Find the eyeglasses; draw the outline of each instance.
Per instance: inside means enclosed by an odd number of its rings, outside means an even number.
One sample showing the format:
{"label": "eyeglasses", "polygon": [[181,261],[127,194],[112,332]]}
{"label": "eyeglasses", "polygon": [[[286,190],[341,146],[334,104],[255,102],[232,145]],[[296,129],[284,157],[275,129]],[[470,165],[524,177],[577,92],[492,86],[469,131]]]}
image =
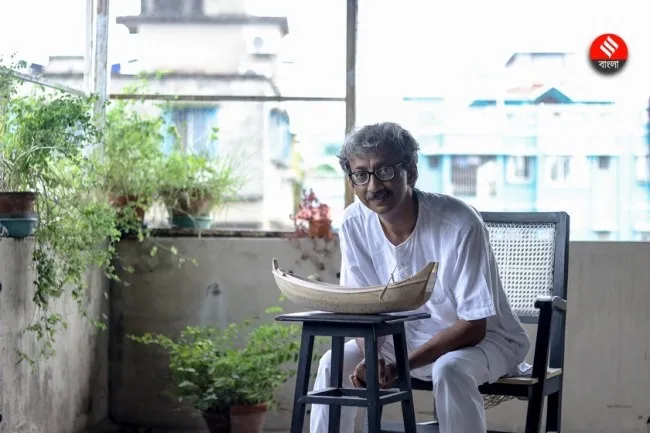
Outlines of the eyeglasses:
{"label": "eyeglasses", "polygon": [[381,181],[388,181],[394,178],[395,174],[395,168],[403,164],[402,162],[395,164],[391,165],[383,166],[373,171],[369,171],[363,170],[350,173],[349,176],[353,184],[358,185],[363,185],[367,184],[370,180],[370,175],[375,175],[376,178]]}

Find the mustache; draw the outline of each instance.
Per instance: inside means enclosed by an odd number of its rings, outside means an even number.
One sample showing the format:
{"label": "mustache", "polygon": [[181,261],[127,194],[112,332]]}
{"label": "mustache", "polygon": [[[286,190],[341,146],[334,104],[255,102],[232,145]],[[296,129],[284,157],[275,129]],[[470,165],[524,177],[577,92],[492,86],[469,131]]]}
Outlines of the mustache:
{"label": "mustache", "polygon": [[381,191],[368,192],[366,195],[366,200],[369,201],[378,200],[382,200],[386,198],[391,194],[388,190],[379,190]]}

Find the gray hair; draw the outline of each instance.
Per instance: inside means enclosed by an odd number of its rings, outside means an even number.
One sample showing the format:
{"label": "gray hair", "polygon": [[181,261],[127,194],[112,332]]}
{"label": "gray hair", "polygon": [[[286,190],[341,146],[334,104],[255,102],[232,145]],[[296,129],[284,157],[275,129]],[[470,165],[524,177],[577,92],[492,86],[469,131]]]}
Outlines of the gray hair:
{"label": "gray hair", "polygon": [[412,134],[398,124],[390,122],[385,122],[364,126],[350,133],[346,138],[339,155],[339,164],[345,173],[350,174],[351,171],[349,161],[351,157],[367,157],[371,155],[394,155],[414,177],[410,183],[414,184],[417,177],[417,167],[419,146]]}

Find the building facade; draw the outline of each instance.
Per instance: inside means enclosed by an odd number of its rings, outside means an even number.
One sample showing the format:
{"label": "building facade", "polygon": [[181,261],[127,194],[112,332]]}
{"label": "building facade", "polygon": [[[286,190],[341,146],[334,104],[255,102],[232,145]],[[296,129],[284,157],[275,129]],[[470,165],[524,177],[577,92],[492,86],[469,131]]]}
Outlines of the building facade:
{"label": "building facade", "polygon": [[[600,99],[566,82],[559,85],[532,84],[508,88],[502,93],[475,99],[463,108],[451,107],[444,98],[405,98],[404,121],[416,136],[422,147],[419,165],[419,188],[453,195],[466,201],[481,210],[506,211],[567,211],[572,217],[571,237],[575,240],[650,240],[650,161],[648,155],[648,113],[646,108],[625,106],[612,100]],[[535,54],[519,54],[533,59]]]}
{"label": "building facade", "polygon": [[[571,217],[571,236],[573,240],[650,240],[650,161],[648,157],[648,107],[621,104],[584,85],[574,73],[574,57],[560,53],[517,53],[507,62],[504,74],[491,81],[487,79],[484,88],[472,92],[481,94],[462,99],[455,95],[419,95],[405,98],[398,104],[390,103],[380,110],[385,114],[372,119],[397,121],[412,132],[420,144],[418,187],[423,190],[453,195],[484,211],[567,211]],[[342,177],[334,157],[341,146],[334,133],[305,149],[314,168],[306,182],[320,195],[331,199],[334,206],[342,203]],[[497,88],[494,81],[507,84]]]}
{"label": "building facade", "polygon": [[[288,114],[279,103],[253,100],[258,96],[279,96],[281,92],[276,83],[282,39],[289,31],[286,17],[257,16],[247,13],[246,0],[141,0],[140,15],[117,17],[117,23],[127,27],[136,46],[137,58],[112,65],[109,84],[111,94],[123,93],[125,88],[136,83],[144,73],[148,82],[146,93],[150,94],[198,96],[197,100],[167,103],[162,113],[168,123],[177,126],[182,146],[188,151],[201,151],[228,158],[234,162],[246,181],[237,201],[215,212],[217,226],[244,229],[277,229],[292,226],[288,216],[293,208],[293,189],[294,177],[290,168],[291,147],[293,142]],[[80,88],[83,81],[83,57],[75,58],[68,57],[51,57],[49,64],[42,67],[42,76],[62,84]],[[246,101],[225,100],[207,101],[203,97],[216,95],[228,97],[246,96]],[[164,146],[169,149],[172,137],[167,137]]]}

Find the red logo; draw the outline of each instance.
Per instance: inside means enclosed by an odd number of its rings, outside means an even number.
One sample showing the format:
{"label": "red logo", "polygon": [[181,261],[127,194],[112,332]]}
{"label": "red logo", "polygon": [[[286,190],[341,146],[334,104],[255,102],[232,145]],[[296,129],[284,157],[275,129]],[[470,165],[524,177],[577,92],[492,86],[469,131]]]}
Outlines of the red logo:
{"label": "red logo", "polygon": [[590,49],[589,56],[592,64],[598,72],[609,75],[619,72],[625,64],[628,58],[628,47],[624,40],[616,34],[607,33],[599,36],[592,42]]}

